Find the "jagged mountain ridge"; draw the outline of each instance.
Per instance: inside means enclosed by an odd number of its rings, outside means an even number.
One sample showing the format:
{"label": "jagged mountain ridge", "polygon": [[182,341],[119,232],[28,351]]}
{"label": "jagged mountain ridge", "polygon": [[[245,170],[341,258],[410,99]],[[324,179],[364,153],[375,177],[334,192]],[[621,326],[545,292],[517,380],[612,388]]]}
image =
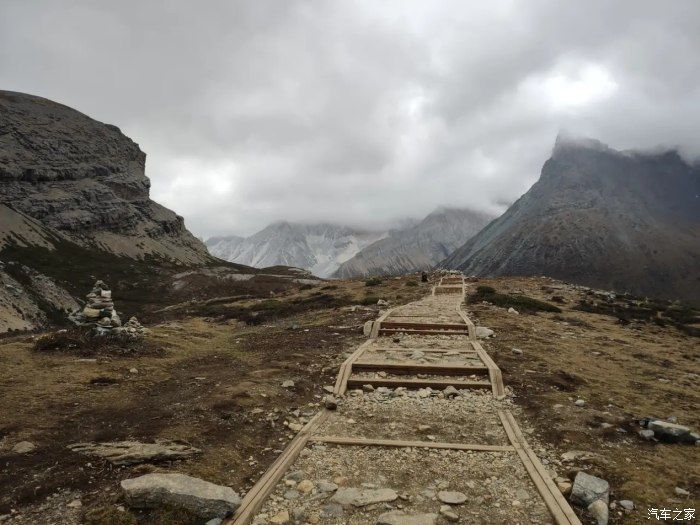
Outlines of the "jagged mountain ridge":
{"label": "jagged mountain ridge", "polygon": [[282,265],[303,268],[320,277],[329,277],[341,263],[350,258],[361,249],[382,237],[384,233],[325,223],[317,224],[296,224],[283,221],[278,221],[249,237],[245,238],[235,236],[223,237],[212,237],[206,241],[206,245],[212,255],[233,262],[259,268]]}
{"label": "jagged mountain ridge", "polygon": [[501,216],[443,261],[439,266],[463,270],[469,274],[488,276],[515,275],[545,275],[586,285],[652,296],[700,301],[700,167],[687,164],[675,150],[661,153],[618,152],[594,140],[575,140],[559,136],[550,159],[544,164],[539,181]]}
{"label": "jagged mountain ridge", "polygon": [[392,231],[389,236],[376,242],[360,251],[351,259],[341,265],[333,276],[341,278],[351,278],[406,273],[430,269],[479,231],[493,219],[492,215],[467,209],[453,208],[442,208],[433,212],[416,224],[404,229]]}

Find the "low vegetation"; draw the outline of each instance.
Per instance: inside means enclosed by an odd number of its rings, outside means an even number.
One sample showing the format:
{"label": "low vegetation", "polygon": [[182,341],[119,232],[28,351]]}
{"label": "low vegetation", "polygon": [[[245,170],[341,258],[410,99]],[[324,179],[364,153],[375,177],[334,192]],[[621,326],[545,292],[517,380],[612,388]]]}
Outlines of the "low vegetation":
{"label": "low vegetation", "polygon": [[519,294],[514,294],[498,293],[492,286],[477,286],[476,291],[468,297],[468,303],[472,304],[486,301],[497,306],[508,308],[512,307],[520,313],[528,313],[533,314],[539,311],[552,312],[561,313],[562,310],[558,307],[543,301]]}
{"label": "low vegetation", "polygon": [[377,277],[373,278],[371,278],[365,281],[365,286],[377,286],[382,284],[383,280]]}
{"label": "low vegetation", "polygon": [[652,322],[660,326],[673,326],[691,336],[700,337],[700,328],[692,325],[700,325],[700,316],[697,310],[688,305],[678,302],[662,301],[624,297],[619,300],[610,298],[587,297],[580,300],[575,310],[609,316],[617,319],[620,324],[629,324],[633,322]]}
{"label": "low vegetation", "polygon": [[44,353],[66,353],[86,357],[100,355],[117,356],[164,355],[166,350],[143,338],[136,338],[123,334],[116,334],[96,335],[92,329],[87,327],[76,327],[69,329],[65,329],[49,333],[36,339],[33,346],[34,351]]}

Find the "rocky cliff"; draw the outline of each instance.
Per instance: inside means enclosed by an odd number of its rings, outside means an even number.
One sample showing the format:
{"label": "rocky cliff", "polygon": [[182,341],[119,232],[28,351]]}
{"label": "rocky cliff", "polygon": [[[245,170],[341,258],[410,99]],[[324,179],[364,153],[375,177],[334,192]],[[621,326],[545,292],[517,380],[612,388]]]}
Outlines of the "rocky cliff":
{"label": "rocky cliff", "polygon": [[65,319],[65,312],[78,306],[75,293],[97,278],[104,278],[137,287],[137,273],[154,271],[165,266],[176,267],[199,265],[213,261],[203,245],[184,227],[183,218],[149,199],[149,181],[145,174],[145,155],[135,143],[113,126],[98,122],[70,108],[42,98],[19,93],[0,91],[0,333],[13,329],[34,329],[49,321]]}
{"label": "rocky cliff", "polygon": [[117,127],[96,121],[66,106],[38,97],[14,92],[0,91],[0,203],[76,244],[134,258],[152,257],[185,264],[201,263],[211,259],[205,247],[185,228],[183,218],[149,199],[150,182],[145,175],[146,156],[133,141],[121,133]]}
{"label": "rocky cliff", "polygon": [[392,231],[387,237],[378,241],[363,249],[352,258],[340,266],[334,276],[341,278],[356,278],[360,277],[407,273],[424,270],[428,270],[478,232],[493,219],[491,215],[467,209],[449,208],[442,208],[435,211],[416,224],[406,228]]}
{"label": "rocky cliff", "polygon": [[686,163],[675,150],[658,153],[618,152],[596,141],[558,138],[551,157],[545,164],[538,182],[502,215],[440,264],[444,267],[460,269],[469,274],[494,276],[503,275],[545,275],[586,285],[653,296],[700,301],[700,167]]}

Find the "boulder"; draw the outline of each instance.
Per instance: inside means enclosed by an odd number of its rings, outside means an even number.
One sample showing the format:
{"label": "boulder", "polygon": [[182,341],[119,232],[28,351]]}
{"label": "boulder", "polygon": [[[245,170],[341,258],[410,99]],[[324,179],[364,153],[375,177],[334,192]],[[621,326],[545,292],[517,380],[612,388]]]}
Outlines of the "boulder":
{"label": "boulder", "polygon": [[488,338],[494,335],[494,331],[488,328],[481,326],[477,326],[475,329],[475,333],[477,338]]}
{"label": "boulder", "polygon": [[691,438],[691,428],[661,420],[651,420],[648,424],[648,430],[654,431],[654,437],[662,441],[670,443],[676,443],[695,442],[695,440]]}
{"label": "boulder", "polygon": [[593,476],[581,471],[577,474],[573,484],[570,498],[572,502],[581,506],[586,507],[590,506],[595,500],[601,500],[607,505],[609,498],[609,486],[608,482],[600,478]]}
{"label": "boulder", "polygon": [[417,514],[413,515],[407,514],[401,511],[390,511],[392,512],[387,512],[379,516],[377,523],[377,525],[437,525],[437,514],[430,513],[428,514]]}
{"label": "boulder", "polygon": [[130,441],[95,443],[78,443],[67,446],[70,450],[84,454],[98,456],[103,458],[115,465],[129,465],[152,462],[182,460],[201,453],[201,450],[186,444],[170,441],[161,440],[154,443],[143,443],[135,441]]}
{"label": "boulder", "polygon": [[337,408],[337,399],[332,395],[326,395],[324,398],[324,406],[329,410],[336,410]]}
{"label": "boulder", "polygon": [[368,321],[364,323],[363,330],[363,335],[366,336],[370,336],[373,327],[374,321],[372,320],[368,320]]}
{"label": "boulder", "polygon": [[166,505],[185,509],[204,519],[211,519],[224,516],[235,511],[241,503],[241,498],[231,488],[214,484],[198,478],[176,473],[155,473],[124,480],[120,483],[128,505],[135,508],[154,508]]}

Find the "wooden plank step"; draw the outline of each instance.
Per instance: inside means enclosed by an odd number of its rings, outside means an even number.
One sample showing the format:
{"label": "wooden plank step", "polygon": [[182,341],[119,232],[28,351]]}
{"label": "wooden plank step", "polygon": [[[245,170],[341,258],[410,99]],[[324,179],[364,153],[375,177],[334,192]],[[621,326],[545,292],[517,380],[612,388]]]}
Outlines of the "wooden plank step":
{"label": "wooden plank step", "polygon": [[398,328],[422,330],[434,329],[437,330],[460,330],[464,331],[468,329],[467,325],[464,323],[425,323],[401,322],[391,321],[389,317],[389,320],[382,322],[380,329],[387,329]]}
{"label": "wooden plank step", "polygon": [[452,330],[448,331],[434,330],[419,330],[403,329],[383,328],[379,328],[379,335],[389,335],[398,333],[402,333],[420,335],[469,335],[469,331],[462,331]]}
{"label": "wooden plank step", "polygon": [[391,363],[383,361],[357,361],[352,364],[352,371],[390,371],[394,373],[428,373],[436,375],[466,375],[474,373],[477,374],[488,374],[489,368],[486,366],[476,366],[472,365],[419,363],[415,361],[411,362]]}
{"label": "wooden plank step", "polygon": [[478,355],[478,352],[472,349],[470,344],[469,348],[466,345],[464,350],[458,349],[448,349],[426,348],[389,347],[373,347],[367,350],[369,353],[376,352],[409,352],[411,353],[416,351],[434,353],[456,353],[455,355],[465,356],[466,355]]}
{"label": "wooden plank step", "polygon": [[467,444],[424,441],[398,440],[366,438],[356,437],[326,436],[312,436],[308,441],[315,442],[343,445],[356,446],[374,446],[397,447],[427,448],[480,451],[501,452],[515,452],[515,447],[507,445]]}
{"label": "wooden plank step", "polygon": [[393,388],[401,387],[412,388],[424,388],[429,387],[441,390],[449,386],[452,386],[458,389],[491,389],[491,384],[487,381],[464,381],[448,379],[415,379],[393,378],[359,378],[351,376],[347,381],[348,388],[353,387],[360,387],[367,384],[377,387],[383,386]]}

